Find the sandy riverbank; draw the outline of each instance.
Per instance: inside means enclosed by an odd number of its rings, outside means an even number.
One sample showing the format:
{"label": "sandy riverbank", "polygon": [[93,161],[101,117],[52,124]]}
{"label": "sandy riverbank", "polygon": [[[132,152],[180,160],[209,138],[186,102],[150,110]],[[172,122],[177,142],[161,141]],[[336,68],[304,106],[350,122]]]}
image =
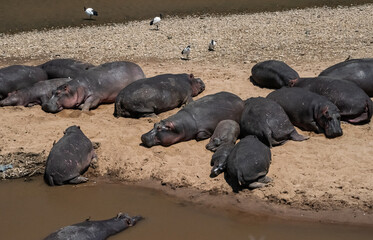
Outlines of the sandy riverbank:
{"label": "sandy riverbank", "polygon": [[[55,115],[45,113],[37,106],[31,108],[17,107],[0,108],[0,120],[2,124],[0,135],[0,164],[7,163],[15,159],[23,159],[14,153],[29,153],[29,161],[43,161],[48,154],[54,141],[60,138],[64,129],[76,123],[92,141],[100,143],[98,167],[91,173],[132,182],[156,184],[170,193],[183,196],[197,202],[209,202],[202,200],[207,196],[215,198],[218,205],[232,205],[244,211],[275,213],[282,215],[297,215],[300,210],[307,210],[300,213],[318,219],[355,223],[373,223],[373,171],[372,162],[373,144],[372,123],[360,126],[342,124],[344,135],[336,139],[327,139],[322,135],[299,131],[311,138],[304,142],[288,142],[284,145],[272,149],[272,164],[268,175],[274,180],[267,188],[233,194],[222,176],[214,179],[209,178],[211,153],[204,148],[208,140],[199,142],[193,141],[181,143],[165,148],[160,146],[149,149],[140,146],[140,135],[151,129],[154,123],[175,113],[178,109],[161,114],[158,118],[128,119],[113,117],[113,104],[102,106],[86,115],[77,110],[65,110]],[[255,87],[249,81],[251,67],[257,62],[270,59],[285,61],[303,76],[315,76],[323,69],[348,57],[357,58],[372,57],[373,47],[372,4],[348,8],[320,8],[248,15],[212,16],[177,18],[165,18],[158,32],[150,29],[148,21],[132,22],[126,25],[118,24],[98,27],[70,28],[22,33],[14,35],[0,35],[0,66],[15,64],[38,64],[53,58],[74,58],[96,64],[118,60],[131,60],[139,64],[147,76],[165,73],[191,73],[205,81],[206,89],[199,97],[225,90],[232,92],[244,99],[257,96],[265,96],[272,90]],[[181,60],[180,51],[190,43],[193,48],[190,61]],[[218,46],[216,52],[207,52],[207,44],[212,39],[217,40]]]}

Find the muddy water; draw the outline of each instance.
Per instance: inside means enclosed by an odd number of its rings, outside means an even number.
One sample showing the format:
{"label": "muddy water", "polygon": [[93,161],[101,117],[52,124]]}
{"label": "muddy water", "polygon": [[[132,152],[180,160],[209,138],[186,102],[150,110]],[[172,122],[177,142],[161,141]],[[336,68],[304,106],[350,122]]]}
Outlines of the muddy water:
{"label": "muddy water", "polygon": [[156,191],[142,188],[126,186],[119,184],[108,184],[92,183],[76,186],[48,187],[40,177],[30,182],[25,182],[21,180],[4,181],[0,182],[0,239],[8,240],[41,239],[63,226],[83,221],[89,217],[93,220],[107,219],[113,217],[119,212],[125,212],[131,215],[140,214],[147,218],[134,227],[112,237],[109,239],[154,240],[175,239],[182,240],[225,239],[250,240],[257,239],[268,240],[272,239],[281,240],[304,239],[333,240],[370,239],[373,234],[373,228],[356,227],[336,225],[300,223],[250,216],[229,212],[224,212],[190,205]]}
{"label": "muddy water", "polygon": [[[124,22],[136,19],[150,19],[161,13],[165,15],[178,15],[208,13],[222,13],[255,12],[281,10],[293,8],[301,8],[317,6],[333,6],[369,3],[372,0],[335,0],[331,1],[325,0],[251,0],[206,0],[202,1],[198,0],[134,0],[86,0],[82,1],[70,0],[0,0],[0,32],[13,32],[54,27],[73,26],[119,22]],[[83,10],[83,6],[95,8],[100,15],[93,20],[88,20]]]}

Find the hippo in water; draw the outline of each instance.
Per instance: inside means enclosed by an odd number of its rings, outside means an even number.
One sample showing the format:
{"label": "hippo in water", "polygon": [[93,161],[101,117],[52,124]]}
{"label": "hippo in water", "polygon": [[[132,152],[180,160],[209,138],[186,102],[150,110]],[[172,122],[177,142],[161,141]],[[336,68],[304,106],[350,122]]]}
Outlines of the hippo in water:
{"label": "hippo in water", "polygon": [[43,104],[42,109],[47,112],[56,113],[65,108],[79,108],[85,111],[95,108],[102,103],[114,103],[117,96],[120,91],[129,84],[139,79],[146,78],[141,68],[136,63],[120,61],[118,62],[114,62],[106,63],[88,70],[78,76],[71,81],[58,87],[52,94],[52,96],[47,103]]}
{"label": "hippo in water", "polygon": [[334,65],[326,69],[319,74],[319,76],[323,76],[330,77],[338,79],[341,79],[353,82],[366,92],[369,97],[373,97],[373,58],[367,58],[363,59],[353,59],[342,62]]}
{"label": "hippo in water", "polygon": [[340,111],[341,119],[348,122],[358,124],[365,123],[369,122],[372,116],[372,102],[368,95],[359,87],[355,84],[351,82],[344,80],[340,80],[332,78],[326,77],[317,77],[313,78],[301,78],[297,80],[291,81],[291,86],[298,87],[302,88],[326,97],[333,103],[337,106]]}
{"label": "hippo in water", "polygon": [[337,137],[343,134],[340,124],[340,118],[339,109],[325,97],[301,88],[293,87],[295,88],[285,88],[285,87],[272,92],[266,97],[277,102],[285,111],[292,123],[303,130],[309,131],[313,131],[317,133],[325,133],[326,137],[331,138]]}
{"label": "hippo in water", "polygon": [[143,219],[141,216],[137,216],[131,217],[126,214],[119,213],[116,217],[107,220],[95,221],[86,220],[86,221],[72,225],[64,227],[44,238],[44,240],[104,240],[111,236],[116,234],[130,227],[135,226],[137,222]]}
{"label": "hippo in water", "polygon": [[288,140],[301,141],[308,139],[309,138],[298,134],[283,108],[276,102],[267,98],[258,97],[256,98],[250,98],[245,101],[245,107],[242,114],[240,123],[241,129],[241,136],[254,135],[265,144],[270,147],[283,144]]}
{"label": "hippo in water", "polygon": [[77,76],[81,71],[85,71],[95,66],[94,65],[76,60],[74,59],[55,59],[45,62],[45,63],[38,66],[39,67],[46,71],[47,75],[48,75],[48,79],[61,78],[69,78],[67,77],[73,78]]}
{"label": "hippo in water", "polygon": [[271,179],[266,176],[269,170],[271,162],[271,152],[268,146],[262,143],[257,137],[252,135],[248,135],[239,141],[230,152],[228,159],[226,163],[226,167],[225,178],[227,182],[232,188],[234,192],[237,192],[243,188],[251,188],[249,189],[264,187],[266,182],[267,184]]}
{"label": "hippo in water", "polygon": [[220,121],[228,119],[234,120],[238,123],[240,119],[244,104],[240,97],[228,92],[219,92],[219,93],[208,95],[190,103],[178,112],[170,117],[155,124],[153,129],[147,133],[141,136],[142,143],[147,147],[151,147],[155,145],[169,146],[178,142],[196,139],[197,141],[209,138],[213,133],[216,127]]}
{"label": "hippo in water", "polygon": [[52,91],[56,89],[59,86],[68,82],[72,80],[71,78],[58,78],[56,79],[52,79],[43,81],[35,82],[32,86],[17,90],[8,94],[8,97],[0,101],[0,107],[7,106],[15,106],[19,105],[27,107],[32,106],[37,104],[41,105],[48,101],[52,94]]}
{"label": "hippo in water", "polygon": [[210,172],[210,177],[213,178],[217,177],[218,175],[226,170],[226,166],[228,158],[231,152],[235,145],[234,143],[229,142],[227,143],[222,143],[216,150],[212,157],[210,164],[212,167],[211,174]]}
{"label": "hippo in water", "polygon": [[39,81],[47,80],[48,78],[46,72],[42,69],[38,67],[31,66],[17,65],[13,65],[0,69],[0,100],[1,100],[7,97],[9,93],[23,88],[28,87]]}
{"label": "hippo in water", "polygon": [[240,127],[238,123],[236,121],[232,120],[224,120],[220,122],[219,122],[215,129],[213,134],[210,139],[209,143],[206,145],[206,149],[215,152],[219,146],[225,143],[228,143],[235,144],[236,141],[240,133]]}
{"label": "hippo in water", "polygon": [[288,82],[291,80],[298,79],[299,77],[298,73],[284,62],[276,60],[269,60],[255,64],[251,70],[252,74],[250,78],[251,82],[255,85],[265,88],[278,89],[284,86],[288,86]]}
{"label": "hippo in water", "polygon": [[69,127],[64,131],[64,135],[52,148],[47,159],[45,170],[44,179],[47,184],[51,186],[58,185],[62,185],[67,183],[74,184],[82,183],[89,180],[81,175],[86,172],[91,162],[96,156],[91,142],[80,129],[80,127],[75,125]]}
{"label": "hippo in water", "polygon": [[205,90],[205,85],[202,80],[198,78],[194,78],[193,74],[164,74],[153,77],[137,80],[121,90],[116,99],[114,115],[116,117],[132,117],[137,118],[161,113],[175,108],[193,101],[192,97],[196,96]]}

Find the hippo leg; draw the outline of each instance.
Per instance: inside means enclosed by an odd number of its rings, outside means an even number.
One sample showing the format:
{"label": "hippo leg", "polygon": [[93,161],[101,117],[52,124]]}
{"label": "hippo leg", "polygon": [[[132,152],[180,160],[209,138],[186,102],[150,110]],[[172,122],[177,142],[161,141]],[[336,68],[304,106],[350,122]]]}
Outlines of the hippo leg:
{"label": "hippo leg", "polygon": [[311,121],[312,130],[316,132],[317,133],[321,133],[324,131],[320,129],[315,121]]}
{"label": "hippo leg", "polygon": [[300,134],[295,130],[290,134],[290,139],[296,141],[303,141],[309,139],[309,136],[304,136]]}
{"label": "hippo leg", "polygon": [[266,184],[272,181],[272,179],[266,176],[259,178],[257,181],[250,184],[249,185],[248,187],[251,189],[261,188],[265,186],[266,186]]}
{"label": "hippo leg", "polygon": [[96,108],[100,102],[100,98],[97,98],[93,96],[91,96],[87,98],[81,109],[83,110],[81,111],[88,111],[93,108]]}
{"label": "hippo leg", "polygon": [[74,178],[69,181],[70,184],[75,184],[84,183],[88,181],[88,178],[82,176],[78,176]]}
{"label": "hippo leg", "polygon": [[203,140],[208,138],[211,137],[211,133],[206,131],[201,131],[197,133],[196,138],[197,141]]}

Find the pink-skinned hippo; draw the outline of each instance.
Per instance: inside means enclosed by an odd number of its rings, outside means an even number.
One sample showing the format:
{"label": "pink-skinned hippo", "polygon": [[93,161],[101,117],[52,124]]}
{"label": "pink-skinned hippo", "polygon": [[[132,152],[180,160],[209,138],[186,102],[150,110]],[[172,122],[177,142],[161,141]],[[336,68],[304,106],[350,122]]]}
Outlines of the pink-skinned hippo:
{"label": "pink-skinned hippo", "polygon": [[48,75],[48,79],[61,78],[73,78],[77,76],[81,71],[85,71],[89,69],[95,67],[92,64],[83,62],[73,59],[55,59],[46,62],[38,66],[39,67],[46,71],[47,75]]}
{"label": "pink-skinned hippo", "polygon": [[131,62],[120,61],[107,63],[89,69],[79,75],[71,81],[57,88],[53,93],[48,102],[42,105],[42,109],[47,112],[56,113],[64,109],[79,108],[85,111],[95,108],[100,104],[105,103],[114,103],[117,96],[120,91],[129,84],[139,79],[146,78],[140,66]]}
{"label": "pink-skinned hippo", "polygon": [[161,113],[181,106],[190,102],[193,101],[192,97],[196,96],[205,90],[205,85],[202,80],[193,76],[193,74],[163,74],[154,77],[137,80],[121,90],[116,99],[114,115],[116,117],[126,117],[139,118]]}
{"label": "pink-skinned hippo", "polygon": [[147,133],[142,135],[141,138],[143,145],[147,147],[151,147],[157,145],[168,146],[183,141],[187,141],[195,138],[197,141],[209,138],[213,133],[216,127],[220,121],[228,119],[234,120],[238,123],[240,119],[244,104],[241,98],[229,92],[219,92],[219,93],[208,95],[188,104],[177,113],[155,124],[153,129]]}
{"label": "pink-skinned hippo", "polygon": [[17,65],[12,65],[7,67],[0,69],[0,100],[1,100],[7,97],[9,93],[23,88],[28,87],[35,83],[39,81],[47,80],[48,78],[47,73],[42,69],[38,67],[33,66]]}

